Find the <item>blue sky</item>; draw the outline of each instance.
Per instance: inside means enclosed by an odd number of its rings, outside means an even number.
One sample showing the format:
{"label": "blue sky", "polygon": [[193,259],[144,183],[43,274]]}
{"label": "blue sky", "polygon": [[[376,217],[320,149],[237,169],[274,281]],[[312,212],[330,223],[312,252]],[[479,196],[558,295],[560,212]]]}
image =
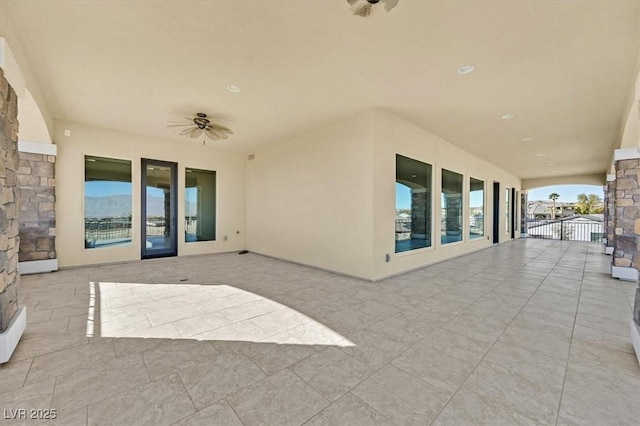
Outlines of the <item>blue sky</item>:
{"label": "blue sky", "polygon": [[528,191],[528,201],[543,200],[549,200],[549,194],[555,192],[560,196],[558,201],[563,202],[573,202],[577,201],[577,195],[581,193],[598,195],[600,198],[604,198],[603,190],[603,186],[587,185],[564,185],[560,186],[551,186],[534,189]]}

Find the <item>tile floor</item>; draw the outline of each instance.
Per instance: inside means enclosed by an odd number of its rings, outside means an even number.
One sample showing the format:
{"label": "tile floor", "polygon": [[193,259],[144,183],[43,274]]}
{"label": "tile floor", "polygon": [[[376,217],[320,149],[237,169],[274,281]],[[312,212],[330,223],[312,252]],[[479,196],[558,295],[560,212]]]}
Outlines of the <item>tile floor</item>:
{"label": "tile floor", "polygon": [[640,370],[631,345],[628,331],[635,285],[612,279],[607,275],[609,257],[602,254],[602,245],[529,239],[508,243],[380,282],[369,283],[252,254],[230,254],[154,260],[124,264],[64,270],[55,273],[22,277],[19,300],[28,307],[28,328],[10,362],[0,367],[1,424],[30,424],[7,419],[17,409],[56,409],[56,422],[30,421],[35,424],[192,425],[266,425],[549,424],[637,425],[640,418]]}

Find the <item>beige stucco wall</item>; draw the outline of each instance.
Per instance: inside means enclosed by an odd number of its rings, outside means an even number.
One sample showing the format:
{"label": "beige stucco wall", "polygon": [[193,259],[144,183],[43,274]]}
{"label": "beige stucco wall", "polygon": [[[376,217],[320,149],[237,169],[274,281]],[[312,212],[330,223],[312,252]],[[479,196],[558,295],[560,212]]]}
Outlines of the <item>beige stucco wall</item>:
{"label": "beige stucco wall", "polygon": [[[521,183],[520,179],[462,150],[440,138],[404,120],[381,109],[376,109],[375,114],[375,146],[374,201],[373,205],[374,219],[374,243],[372,252],[374,267],[373,276],[378,279],[492,246],[493,182],[497,180],[501,184],[500,205],[500,243],[510,240],[510,233],[506,233],[506,220],[504,196],[505,188],[514,188],[520,192]],[[395,154],[403,155],[433,165],[434,186],[433,197],[432,247],[395,254],[394,224],[395,216]],[[469,240],[468,235],[469,220],[468,215],[464,214],[464,224],[463,241],[444,245],[440,244],[440,202],[441,172],[443,168],[464,175],[463,195],[464,211],[467,211],[469,204],[469,177],[485,181],[485,238]],[[385,254],[391,254],[391,262],[385,262]],[[519,224],[519,209],[515,223]],[[520,233],[519,229],[514,236],[519,239]]]}
{"label": "beige stucco wall", "polygon": [[[56,211],[57,229],[56,244],[61,267],[135,260],[140,259],[141,249],[140,227],[141,191],[140,187],[141,157],[178,163],[178,255],[187,255],[233,251],[245,249],[245,169],[246,157],[240,154],[214,149],[214,141],[204,146],[199,142],[185,138],[182,142],[158,139],[62,121],[54,121],[54,141],[58,146],[58,158],[56,164]],[[133,244],[129,247],[120,247],[93,249],[85,249],[83,232],[84,214],[84,155],[89,155],[132,160],[133,202]],[[184,243],[184,237],[184,199],[185,167],[217,171],[217,240],[209,242]],[[71,130],[71,136],[65,136],[65,130]],[[227,241],[222,240],[224,235],[228,237]]]}
{"label": "beige stucco wall", "polygon": [[373,278],[371,252],[372,241],[373,157],[372,114],[367,112],[280,142],[267,145],[255,152],[255,159],[247,162],[247,215],[248,249],[251,251],[369,279]]}
{"label": "beige stucco wall", "polygon": [[[485,180],[485,218],[486,236],[491,238],[493,181],[501,182],[500,242],[508,241],[504,208],[504,188],[509,187],[520,191],[521,181],[514,176],[381,109],[373,109],[295,138],[266,146],[255,152],[256,158],[247,163],[247,214],[248,250],[373,280],[375,280],[491,246],[492,239],[468,240],[466,236],[463,242],[441,246],[439,240],[440,206],[440,177],[442,167],[463,174],[465,178],[464,195],[465,210],[468,205],[468,181],[470,177]],[[429,163],[433,166],[434,192],[433,247],[395,255],[395,153]],[[391,262],[385,262],[386,253],[391,254]],[[465,231],[469,225],[465,216]]]}

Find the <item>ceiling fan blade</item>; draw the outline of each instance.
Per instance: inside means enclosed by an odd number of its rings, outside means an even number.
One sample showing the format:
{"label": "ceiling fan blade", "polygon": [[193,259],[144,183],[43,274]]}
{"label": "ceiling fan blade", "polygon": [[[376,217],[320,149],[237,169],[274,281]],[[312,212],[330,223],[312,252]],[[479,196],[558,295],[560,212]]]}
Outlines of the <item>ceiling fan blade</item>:
{"label": "ceiling fan blade", "polygon": [[354,5],[359,1],[361,0],[348,0],[346,1],[350,4],[349,5],[353,6]]}
{"label": "ceiling fan blade", "polygon": [[218,124],[212,123],[207,126],[208,129],[212,129],[218,132],[229,133],[233,134],[233,131],[230,129],[224,126]]}
{"label": "ceiling fan blade", "polygon": [[192,124],[172,124],[170,125],[165,126],[167,127],[189,127],[194,125]]}
{"label": "ceiling fan blade", "polygon": [[189,136],[192,138],[196,138],[203,134],[203,130],[197,127],[190,132]]}
{"label": "ceiling fan blade", "polygon": [[358,16],[364,17],[368,17],[371,14],[372,10],[372,5],[368,3],[356,8],[353,13]]}
{"label": "ceiling fan blade", "polygon": [[210,129],[206,129],[204,132],[204,134],[214,141],[222,138],[222,135]]}
{"label": "ceiling fan blade", "polygon": [[392,10],[392,9],[396,7],[399,1],[400,0],[383,0],[384,4],[384,7],[387,13],[388,12]]}
{"label": "ceiling fan blade", "polygon": [[189,128],[183,130],[178,134],[181,135],[188,135],[193,131],[193,127],[189,127]]}

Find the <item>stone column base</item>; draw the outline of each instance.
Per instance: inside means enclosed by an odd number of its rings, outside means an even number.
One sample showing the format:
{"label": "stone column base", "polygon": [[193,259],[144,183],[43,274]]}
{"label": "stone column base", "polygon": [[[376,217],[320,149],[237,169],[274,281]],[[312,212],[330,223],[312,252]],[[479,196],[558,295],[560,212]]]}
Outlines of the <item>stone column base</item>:
{"label": "stone column base", "polygon": [[613,278],[617,278],[624,281],[628,281],[637,282],[638,278],[638,272],[634,267],[629,267],[611,266],[611,274]]}
{"label": "stone column base", "polygon": [[58,270],[58,259],[48,259],[44,260],[23,262],[18,262],[18,270],[21,275],[44,273],[56,271]]}
{"label": "stone column base", "polygon": [[0,364],[7,362],[13,353],[25,330],[27,321],[26,316],[26,306],[19,306],[18,310],[10,322],[8,327],[4,332],[0,334]]}
{"label": "stone column base", "polygon": [[640,364],[640,327],[632,318],[631,323],[631,337],[634,348],[639,364]]}

